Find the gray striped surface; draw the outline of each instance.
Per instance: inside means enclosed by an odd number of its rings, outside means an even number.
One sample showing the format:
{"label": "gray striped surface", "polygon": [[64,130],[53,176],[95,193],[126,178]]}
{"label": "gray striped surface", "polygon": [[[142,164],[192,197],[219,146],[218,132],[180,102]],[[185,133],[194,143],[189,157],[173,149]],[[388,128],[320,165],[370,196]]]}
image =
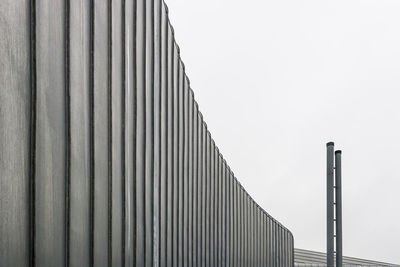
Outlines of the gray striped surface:
{"label": "gray striped surface", "polygon": [[1,83],[0,108],[0,266],[247,266],[294,266],[292,233],[273,218],[252,199],[235,177],[208,131],[190,85],[164,2],[157,0],[128,1],[124,0],[2,0],[0,4],[0,79]]}
{"label": "gray striped surface", "polygon": [[[326,260],[326,253],[294,248],[294,257],[295,261],[294,265],[300,267],[327,267]],[[343,267],[361,267],[365,266],[372,267],[400,267],[400,265],[370,260],[357,258],[353,257],[343,256]]]}

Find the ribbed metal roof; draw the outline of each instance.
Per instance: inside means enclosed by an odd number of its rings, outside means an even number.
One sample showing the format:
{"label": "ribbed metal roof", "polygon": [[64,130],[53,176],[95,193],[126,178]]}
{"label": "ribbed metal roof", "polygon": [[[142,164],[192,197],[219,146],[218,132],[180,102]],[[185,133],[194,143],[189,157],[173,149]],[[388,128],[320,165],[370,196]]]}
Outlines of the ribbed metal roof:
{"label": "ribbed metal roof", "polygon": [[[294,254],[295,266],[302,267],[326,267],[326,253],[294,248]],[[375,261],[344,256],[343,259],[343,266],[350,267],[355,267],[366,266],[373,267],[371,266],[380,267],[400,267],[400,265]]]}

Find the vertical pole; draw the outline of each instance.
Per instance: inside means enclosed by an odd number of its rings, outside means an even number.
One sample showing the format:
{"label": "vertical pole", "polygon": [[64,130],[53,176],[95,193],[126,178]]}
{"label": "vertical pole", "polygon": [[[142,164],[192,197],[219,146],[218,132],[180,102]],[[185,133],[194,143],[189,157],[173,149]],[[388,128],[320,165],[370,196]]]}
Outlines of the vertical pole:
{"label": "vertical pole", "polygon": [[333,208],[334,192],[334,184],[333,186],[334,178],[334,143],[330,141],[327,145],[327,267],[334,267],[334,212]]}
{"label": "vertical pole", "polygon": [[342,267],[342,212],[342,196],[341,173],[341,151],[339,150],[335,152],[335,169],[336,191],[336,263],[337,267]]}

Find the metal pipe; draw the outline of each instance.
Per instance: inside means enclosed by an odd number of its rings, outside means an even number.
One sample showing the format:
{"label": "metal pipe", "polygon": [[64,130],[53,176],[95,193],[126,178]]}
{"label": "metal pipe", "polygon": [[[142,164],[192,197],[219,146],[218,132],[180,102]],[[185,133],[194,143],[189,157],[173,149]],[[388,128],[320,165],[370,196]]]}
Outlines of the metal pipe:
{"label": "metal pipe", "polygon": [[334,184],[333,186],[334,178],[334,143],[330,141],[327,145],[327,267],[334,267],[334,211],[333,207],[334,193]]}
{"label": "metal pipe", "polygon": [[342,267],[343,254],[342,251],[342,194],[341,173],[342,175],[341,168],[341,151],[339,150],[335,152],[335,173],[336,195],[336,266],[338,267]]}

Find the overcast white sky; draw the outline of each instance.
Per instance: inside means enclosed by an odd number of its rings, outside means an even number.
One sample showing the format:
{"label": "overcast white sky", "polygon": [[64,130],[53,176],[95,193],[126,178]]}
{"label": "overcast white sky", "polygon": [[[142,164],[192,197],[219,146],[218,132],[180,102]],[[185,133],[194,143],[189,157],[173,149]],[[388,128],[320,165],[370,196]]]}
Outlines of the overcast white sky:
{"label": "overcast white sky", "polygon": [[344,255],[396,263],[400,263],[400,17],[400,1],[366,0],[327,1],[225,0],[166,0],[169,7],[169,14],[193,90],[212,136],[239,180],[258,203],[293,232],[295,239],[295,247],[325,252],[326,142],[334,140],[336,149],[343,149],[343,199]]}

